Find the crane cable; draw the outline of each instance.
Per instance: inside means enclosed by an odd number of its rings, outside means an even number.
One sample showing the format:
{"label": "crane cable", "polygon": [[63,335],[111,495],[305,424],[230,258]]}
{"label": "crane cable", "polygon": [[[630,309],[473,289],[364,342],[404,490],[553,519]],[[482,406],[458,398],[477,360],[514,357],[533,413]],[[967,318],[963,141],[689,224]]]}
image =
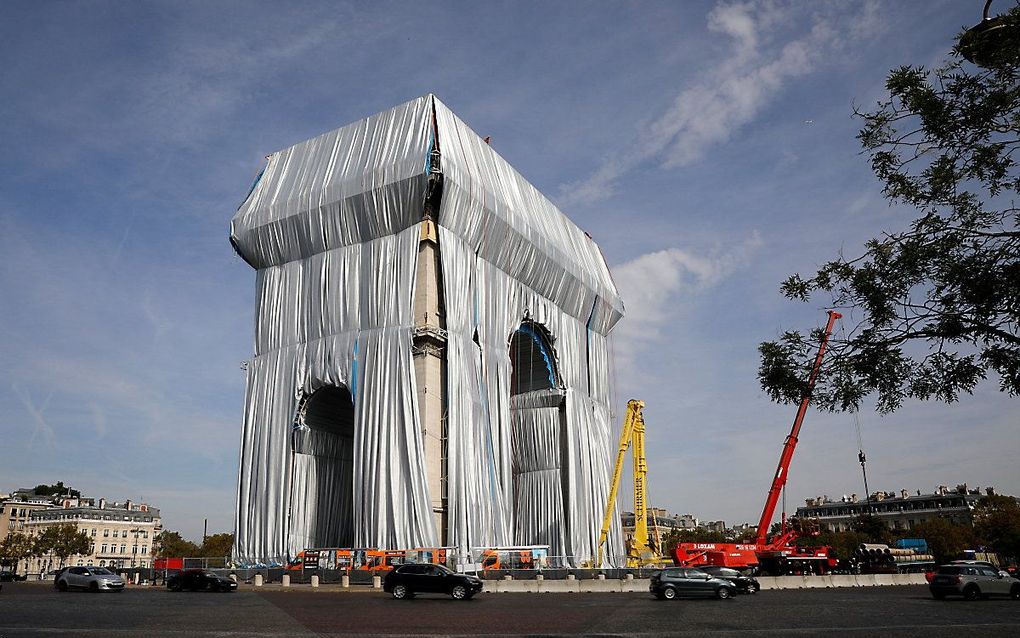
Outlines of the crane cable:
{"label": "crane cable", "polygon": [[[870,493],[867,480],[866,469],[866,455],[863,446],[862,428],[860,418],[859,409],[855,409],[852,415],[858,449],[858,460],[862,469],[862,474],[865,492],[865,499],[866,511],[870,511]],[[841,338],[845,343],[846,339],[846,333],[845,324],[841,322],[840,327]]]}

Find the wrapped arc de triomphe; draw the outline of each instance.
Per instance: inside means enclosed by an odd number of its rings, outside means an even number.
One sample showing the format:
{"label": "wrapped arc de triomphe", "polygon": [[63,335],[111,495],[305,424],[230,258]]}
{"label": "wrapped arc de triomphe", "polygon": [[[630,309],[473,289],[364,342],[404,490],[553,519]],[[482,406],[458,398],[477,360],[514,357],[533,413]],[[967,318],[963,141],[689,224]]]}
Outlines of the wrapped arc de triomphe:
{"label": "wrapped arc de triomphe", "polygon": [[[280,565],[310,547],[392,548],[451,547],[462,565],[476,548],[541,545],[573,566],[593,559],[607,496],[615,441],[611,410],[609,334],[624,310],[607,266],[596,244],[433,95],[428,95],[273,154],[231,223],[231,241],[238,254],[256,270],[255,354],[248,365],[237,491],[235,561],[248,565]],[[621,560],[623,545],[616,515],[606,553],[610,565]]]}

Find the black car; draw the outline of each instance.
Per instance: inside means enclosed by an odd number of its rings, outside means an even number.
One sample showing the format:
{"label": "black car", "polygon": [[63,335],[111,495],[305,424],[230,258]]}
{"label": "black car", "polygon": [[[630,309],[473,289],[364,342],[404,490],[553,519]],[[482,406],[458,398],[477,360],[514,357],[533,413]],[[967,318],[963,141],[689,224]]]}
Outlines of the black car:
{"label": "black car", "polygon": [[721,566],[700,566],[698,569],[716,578],[720,578],[728,581],[732,583],[740,593],[751,594],[757,593],[760,589],[760,584],[756,578],[742,574],[739,570]]}
{"label": "black car", "polygon": [[736,588],[730,581],[714,577],[697,568],[676,567],[665,569],[655,573],[651,578],[648,590],[661,600],[671,600],[679,597],[696,596],[713,596],[724,599],[733,597],[736,593]]}
{"label": "black car", "polygon": [[27,577],[23,575],[19,575],[14,572],[5,570],[0,572],[0,582],[4,582],[25,581]]}
{"label": "black car", "polygon": [[413,598],[417,593],[440,593],[447,594],[458,600],[468,600],[483,589],[483,583],[479,578],[454,572],[445,566],[433,564],[406,564],[397,567],[386,574],[383,584],[384,591],[391,593],[394,598],[399,599]]}
{"label": "black car", "polygon": [[233,580],[202,569],[188,569],[172,575],[166,581],[167,588],[173,591],[180,591],[184,590],[195,591],[230,592],[237,590],[237,583]]}

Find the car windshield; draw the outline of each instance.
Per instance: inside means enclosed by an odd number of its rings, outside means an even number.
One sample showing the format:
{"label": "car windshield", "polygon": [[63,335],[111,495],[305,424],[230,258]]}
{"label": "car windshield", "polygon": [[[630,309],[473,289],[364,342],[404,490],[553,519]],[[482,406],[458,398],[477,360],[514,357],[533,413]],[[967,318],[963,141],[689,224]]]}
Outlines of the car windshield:
{"label": "car windshield", "polygon": [[105,568],[101,567],[92,567],[90,569],[93,575],[112,575],[112,572],[111,572]]}
{"label": "car windshield", "polygon": [[442,565],[434,565],[435,569],[436,569],[438,574],[453,574],[454,572],[448,568]]}

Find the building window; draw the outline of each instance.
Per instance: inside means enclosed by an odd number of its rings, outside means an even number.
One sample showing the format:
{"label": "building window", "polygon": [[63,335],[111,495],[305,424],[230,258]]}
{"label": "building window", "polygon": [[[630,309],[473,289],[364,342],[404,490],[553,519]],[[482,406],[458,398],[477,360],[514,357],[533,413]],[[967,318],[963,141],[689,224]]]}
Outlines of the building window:
{"label": "building window", "polygon": [[97,529],[95,528],[94,527],[91,531],[91,535],[92,537],[96,537],[97,533]]}
{"label": "building window", "polygon": [[141,553],[144,555],[147,554],[148,547],[146,546],[148,545],[142,545],[141,549]]}
{"label": "building window", "polygon": [[109,537],[109,534],[110,530],[108,529],[104,529],[103,532],[103,537]]}
{"label": "building window", "polygon": [[116,538],[119,536],[119,530],[115,530],[117,529],[113,530],[113,537]]}
{"label": "building window", "polygon": [[101,545],[101,552],[99,552],[103,554],[107,553],[107,543],[106,545],[105,543]]}
{"label": "building window", "polygon": [[126,552],[126,546],[125,544],[121,544],[120,549],[120,553],[125,554]]}

